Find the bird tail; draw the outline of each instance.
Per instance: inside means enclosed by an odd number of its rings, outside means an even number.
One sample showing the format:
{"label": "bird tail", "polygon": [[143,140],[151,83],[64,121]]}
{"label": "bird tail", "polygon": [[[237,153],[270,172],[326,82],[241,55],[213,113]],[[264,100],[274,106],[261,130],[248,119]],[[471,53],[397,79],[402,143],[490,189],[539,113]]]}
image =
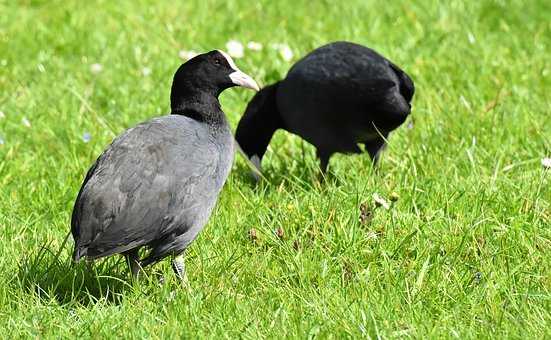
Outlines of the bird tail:
{"label": "bird tail", "polygon": [[400,80],[400,84],[399,88],[401,94],[407,102],[408,104],[411,103],[415,90],[414,84],[411,78],[404,71],[394,64],[390,63],[391,68]]}

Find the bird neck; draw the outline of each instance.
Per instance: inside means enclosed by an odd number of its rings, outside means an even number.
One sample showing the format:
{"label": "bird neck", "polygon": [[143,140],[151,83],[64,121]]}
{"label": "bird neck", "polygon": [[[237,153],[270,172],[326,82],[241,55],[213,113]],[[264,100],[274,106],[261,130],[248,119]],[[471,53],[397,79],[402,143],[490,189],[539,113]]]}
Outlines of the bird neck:
{"label": "bird neck", "polygon": [[209,92],[187,91],[184,93],[180,92],[178,96],[171,95],[171,114],[177,114],[189,117],[195,120],[207,123],[211,125],[220,125],[227,124],[227,121],[218,100],[217,95]]}
{"label": "bird neck", "polygon": [[284,123],[277,107],[276,98],[277,83],[266,87],[256,94],[249,104],[245,113],[240,121],[236,130],[235,137],[239,145],[249,158],[256,156],[261,159],[266,151],[272,137],[276,130],[280,128],[284,128]]}

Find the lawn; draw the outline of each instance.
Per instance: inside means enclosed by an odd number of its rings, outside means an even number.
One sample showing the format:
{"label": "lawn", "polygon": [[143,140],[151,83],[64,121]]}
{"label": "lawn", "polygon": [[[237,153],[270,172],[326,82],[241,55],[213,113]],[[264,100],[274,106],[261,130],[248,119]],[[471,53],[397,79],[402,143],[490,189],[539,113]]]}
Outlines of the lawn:
{"label": "lawn", "polygon": [[[551,154],[551,2],[542,0],[524,1],[325,1],[62,1],[0,1],[0,217],[0,329],[2,338],[180,338],[310,338],[376,337],[451,338],[551,338],[551,173],[540,161]],[[96,262],[93,268],[71,264],[72,238],[61,248],[69,227],[73,202],[88,167],[117,134],[139,122],[168,113],[171,78],[186,51],[205,51],[225,47],[229,40],[261,42],[262,51],[247,50],[235,63],[263,86],[281,78],[299,57],[316,47],[333,40],[349,40],[370,46],[401,66],[415,80],[416,88],[411,119],[394,133],[377,172],[370,167],[369,156],[333,156],[331,179],[319,184],[314,148],[285,132],[277,132],[264,160],[265,180],[255,187],[242,157],[238,157],[208,225],[186,254],[189,289],[182,288],[174,277],[168,260],[150,268],[140,282],[131,281],[124,261],[118,256]],[[234,129],[253,92],[235,88],[222,93],[221,103]],[[375,204],[373,195],[397,199],[388,210]],[[276,44],[287,44],[294,55],[283,55]]]}

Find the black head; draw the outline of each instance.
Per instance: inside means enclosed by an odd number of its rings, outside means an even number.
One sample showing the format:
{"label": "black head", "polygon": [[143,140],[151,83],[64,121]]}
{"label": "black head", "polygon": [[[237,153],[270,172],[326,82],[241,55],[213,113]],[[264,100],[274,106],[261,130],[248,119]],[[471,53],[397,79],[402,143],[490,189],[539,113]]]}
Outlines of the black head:
{"label": "black head", "polygon": [[171,92],[171,106],[173,109],[179,106],[183,99],[190,96],[192,97],[205,94],[217,97],[225,89],[235,86],[241,86],[259,91],[258,85],[252,78],[239,70],[233,61],[231,57],[224,52],[217,50],[212,51],[196,56],[180,66],[174,76]]}

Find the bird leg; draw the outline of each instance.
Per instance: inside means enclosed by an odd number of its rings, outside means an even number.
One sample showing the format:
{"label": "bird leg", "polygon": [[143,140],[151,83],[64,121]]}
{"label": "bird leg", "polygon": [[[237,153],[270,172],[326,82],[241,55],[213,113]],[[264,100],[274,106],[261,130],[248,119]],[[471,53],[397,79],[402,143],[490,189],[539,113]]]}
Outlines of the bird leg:
{"label": "bird leg", "polygon": [[133,279],[137,279],[142,269],[140,262],[139,257],[138,249],[135,249],[125,253],[125,255],[131,274]]}
{"label": "bird leg", "polygon": [[180,255],[175,256],[172,262],[172,267],[175,273],[176,277],[180,280],[181,280],[182,284],[187,285],[187,276],[185,272],[185,268],[184,255],[182,254],[178,254]]}
{"label": "bird leg", "polygon": [[94,260],[86,257],[85,260],[86,267],[88,271],[88,272],[92,273],[94,270]]}
{"label": "bird leg", "polygon": [[328,166],[329,162],[329,157],[330,159],[331,153],[329,152],[323,151],[318,148],[316,151],[316,154],[320,161],[321,179],[323,180],[327,171]]}
{"label": "bird leg", "polygon": [[385,148],[386,147],[386,143],[384,139],[382,138],[377,138],[377,139],[365,142],[364,143],[366,150],[370,156],[372,160],[373,164],[373,166],[376,166],[382,152]]}

